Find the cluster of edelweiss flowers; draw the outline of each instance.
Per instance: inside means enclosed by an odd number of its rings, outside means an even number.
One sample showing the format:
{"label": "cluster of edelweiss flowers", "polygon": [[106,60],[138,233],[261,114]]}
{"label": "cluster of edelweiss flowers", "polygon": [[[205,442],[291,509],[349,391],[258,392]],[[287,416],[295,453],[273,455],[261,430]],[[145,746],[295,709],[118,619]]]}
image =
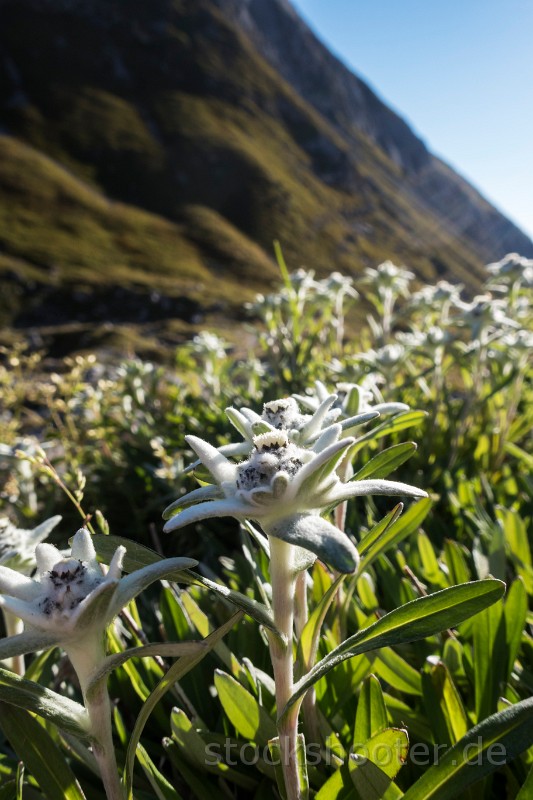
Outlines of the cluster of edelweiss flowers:
{"label": "cluster of edelweiss flowers", "polygon": [[[347,474],[355,438],[350,434],[356,426],[379,416],[380,412],[394,412],[407,408],[397,404],[383,404],[378,411],[366,401],[365,411],[342,419],[348,396],[359,387],[343,387],[342,397],[332,394],[324,396],[324,388],[320,384],[317,389],[318,398],[308,398],[313,414],[302,414],[295,398],[285,398],[264,404],[262,416],[248,409],[227,408],[227,416],[244,438],[241,443],[218,448],[195,436],[187,436],[186,440],[216,482],[192,491],[178,499],[166,509],[164,516],[167,520],[164,530],[168,532],[203,519],[226,516],[258,522],[266,534],[308,551],[301,564],[308,567],[316,556],[340,572],[354,572],[358,563],[357,549],[348,535],[322,517],[323,513],[355,496],[378,494],[426,497],[426,492],[406,484],[387,480],[342,480],[339,473]],[[227,457],[246,454],[248,459],[236,463]]]}

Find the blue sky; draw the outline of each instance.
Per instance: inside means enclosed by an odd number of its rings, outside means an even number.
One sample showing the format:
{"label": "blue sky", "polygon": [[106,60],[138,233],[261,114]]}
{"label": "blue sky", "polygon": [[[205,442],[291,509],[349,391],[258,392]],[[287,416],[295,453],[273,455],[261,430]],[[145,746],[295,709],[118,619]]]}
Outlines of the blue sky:
{"label": "blue sky", "polygon": [[317,34],[344,63],[369,83],[379,96],[404,117],[432,151],[445,160],[478,188],[482,194],[533,238],[533,0],[358,0],[292,0],[293,4]]}

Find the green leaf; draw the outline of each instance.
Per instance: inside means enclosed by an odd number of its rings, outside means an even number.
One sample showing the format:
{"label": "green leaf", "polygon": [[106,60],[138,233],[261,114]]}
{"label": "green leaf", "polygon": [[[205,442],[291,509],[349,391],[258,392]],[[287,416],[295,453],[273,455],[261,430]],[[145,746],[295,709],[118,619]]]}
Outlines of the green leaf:
{"label": "green leaf", "polygon": [[399,800],[403,794],[399,788],[393,783],[391,778],[371,759],[352,754],[348,760],[349,774],[357,794],[357,800]]}
{"label": "green leaf", "polygon": [[467,733],[469,722],[459,693],[444,663],[440,662],[434,666],[427,664],[422,674],[422,687],[427,716],[431,721],[433,731],[436,742],[450,746],[454,744]]}
{"label": "green leaf", "polygon": [[427,412],[414,410],[398,414],[388,419],[362,436],[357,439],[355,443],[355,447],[368,440],[375,440],[384,436],[401,431],[418,424],[427,417]]}
{"label": "green leaf", "polygon": [[26,711],[6,703],[0,703],[2,729],[9,740],[19,759],[21,759],[37,781],[42,791],[49,800],[85,800],[85,796],[66,760],[48,732]]}
{"label": "green leaf", "polygon": [[327,613],[336,594],[338,588],[344,580],[346,575],[342,573],[331,585],[322,598],[310,616],[301,634],[299,645],[300,661],[305,669],[310,669],[315,663],[318,647],[321,629]]}
{"label": "green leaf", "polygon": [[248,691],[231,676],[220,670],[216,670],[214,680],[220,702],[228,718],[239,734],[248,740],[263,746],[267,744],[268,740],[276,736],[276,725],[266,711]]}
{"label": "green leaf", "polygon": [[353,738],[353,743],[357,745],[367,741],[371,737],[385,728],[388,722],[387,712],[383,695],[380,683],[375,675],[369,675],[364,681],[361,688],[358,700]]}
{"label": "green leaf", "polygon": [[[406,729],[400,728],[386,728],[367,739],[363,744],[355,745],[353,749],[353,754],[358,757],[358,762],[361,758],[371,760],[391,781],[397,774],[407,759],[409,748],[409,740]],[[352,779],[357,788],[354,771]]]}
{"label": "green leaf", "polygon": [[475,704],[476,720],[481,721],[495,711],[501,682],[505,681],[508,658],[505,638],[505,619],[503,615],[503,602],[484,610],[474,621],[473,632],[473,651],[475,686]]}
{"label": "green leaf", "polygon": [[528,600],[526,590],[522,579],[518,578],[511,585],[506,596],[504,610],[506,640],[508,660],[506,674],[506,679],[509,679],[519,652],[522,636],[525,627],[528,610]]}
{"label": "green leaf", "polygon": [[230,767],[221,760],[222,749],[217,743],[213,743],[216,749],[212,754],[209,749],[209,745],[195,729],[185,713],[180,709],[175,708],[172,712],[171,719],[172,736],[186,759],[196,767],[214,774],[248,790],[252,789],[257,785],[256,781]]}
{"label": "green leaf", "polygon": [[381,536],[400,516],[404,507],[404,503],[398,503],[389,513],[366,533],[358,544],[358,550],[361,556],[363,556],[374,542],[378,540]]}
{"label": "green leaf", "polygon": [[379,676],[396,689],[406,694],[415,695],[420,695],[422,692],[421,679],[419,671],[415,669],[404,659],[390,647],[386,647],[381,649],[376,655],[374,663],[374,668]]}
{"label": "green leaf", "polygon": [[525,781],[515,799],[516,800],[529,800],[533,794],[533,764],[529,771]]}
{"label": "green leaf", "polygon": [[405,513],[386,528],[381,536],[373,541],[370,547],[366,548],[359,565],[358,572],[362,572],[379,556],[417,530],[427,515],[431,507],[432,502],[430,498],[424,498],[411,505]]}
{"label": "green leaf", "polygon": [[368,627],[358,632],[332,651],[296,684],[294,693],[282,713],[285,714],[313,684],[344,660],[371,650],[422,639],[456,625],[490,605],[500,598],[506,589],[503,582],[493,579],[488,579],[445,589],[410,602],[392,611]]}
{"label": "green leaf", "polygon": [[416,783],[411,786],[404,795],[403,800],[447,800],[458,797],[469,786],[511,760],[533,743],[533,698],[528,698],[497,713],[484,720],[473,728],[452,748],[441,757],[438,764],[431,766]]}
{"label": "green leaf", "polygon": [[26,680],[11,672],[0,667],[0,700],[35,713],[53,723],[63,730],[79,738],[89,739],[89,719],[84,707],[80,704],[69,699],[32,681]]}
{"label": "green leaf", "polygon": [[225,623],[208,636],[204,641],[205,650],[197,655],[184,656],[171,666],[144,704],[136,720],[131,736],[126,756],[124,775],[124,783],[127,800],[132,800],[132,786],[134,762],[141,735],[145,725],[154,708],[168,690],[179,680],[199,663],[215,646],[220,640],[242,617],[242,612],[237,612]]}
{"label": "green leaf", "polygon": [[162,643],[149,644],[125,650],[107,657],[93,676],[87,688],[87,696],[90,700],[93,692],[97,690],[101,681],[106,678],[113,671],[121,666],[131,658],[135,657],[142,658],[159,656],[166,657],[177,657],[200,654],[206,648],[203,642]]}
{"label": "green leaf", "polygon": [[385,478],[409,458],[417,450],[417,445],[412,442],[405,443],[394,445],[384,450],[373,457],[355,474],[351,480],[360,480],[368,478]]}
{"label": "green leaf", "polygon": [[183,800],[182,796],[177,792],[156,767],[143,746],[139,743],[137,746],[137,757],[148,780],[158,799],[159,800]]}
{"label": "green leaf", "polygon": [[[299,800],[309,800],[309,784],[307,771],[306,750],[304,737],[301,733],[297,735],[296,748],[296,758],[298,773],[299,792],[298,795]],[[275,774],[279,792],[282,800],[286,800],[287,796],[286,792],[282,766],[283,755],[280,746],[279,737],[275,736],[268,743],[271,759],[275,769]]]}

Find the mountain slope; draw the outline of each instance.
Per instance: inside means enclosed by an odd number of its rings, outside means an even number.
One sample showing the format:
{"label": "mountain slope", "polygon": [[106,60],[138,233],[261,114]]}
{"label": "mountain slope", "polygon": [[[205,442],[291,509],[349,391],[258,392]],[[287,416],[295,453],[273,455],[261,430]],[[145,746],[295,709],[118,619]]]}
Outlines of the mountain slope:
{"label": "mountain slope", "polygon": [[[4,322],[20,327],[113,321],[135,324],[180,317],[190,322],[208,308],[223,320],[256,290],[269,288],[277,273],[271,257],[273,239],[279,238],[292,268],[304,263],[323,273],[336,269],[353,274],[388,257],[407,263],[426,281],[443,274],[475,287],[483,263],[513,249],[533,255],[533,244],[450,169],[433,157],[399,117],[383,105],[366,85],[346,70],[316,39],[285,0],[128,0],[1,0],[0,5],[0,123],[5,134],[0,140],[0,279],[4,285]],[[69,292],[82,281],[85,307],[68,302]]]}

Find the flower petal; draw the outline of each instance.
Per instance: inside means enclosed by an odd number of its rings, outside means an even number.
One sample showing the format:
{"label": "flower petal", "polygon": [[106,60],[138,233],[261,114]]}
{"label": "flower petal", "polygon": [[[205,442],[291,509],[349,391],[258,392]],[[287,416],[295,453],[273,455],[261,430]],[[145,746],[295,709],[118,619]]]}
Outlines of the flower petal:
{"label": "flower petal", "polygon": [[48,649],[58,644],[58,639],[56,635],[52,633],[44,633],[39,631],[27,630],[20,634],[6,638],[0,639],[0,660]]}
{"label": "flower petal", "polygon": [[190,435],[185,437],[188,444],[190,445],[218,483],[225,481],[235,481],[237,467],[214,447],[200,438],[195,436]]}
{"label": "flower petal", "polygon": [[308,462],[297,472],[292,481],[290,486],[291,496],[295,497],[297,493],[303,493],[311,494],[323,480],[335,470],[342,459],[346,451],[354,442],[354,438],[345,438],[332,444],[314,456],[312,460]]}
{"label": "flower petal", "polygon": [[6,594],[12,596],[21,600],[30,601],[41,594],[42,590],[41,584],[33,579],[23,575],[15,570],[0,566],[0,594]]}
{"label": "flower petal", "polygon": [[359,555],[356,548],[347,535],[335,526],[317,515],[311,514],[301,514],[281,520],[268,528],[268,533],[291,544],[310,551],[339,572],[348,573],[354,572],[359,562]]}
{"label": "flower petal", "polygon": [[51,624],[51,618],[41,612],[36,603],[23,600],[10,596],[0,595],[0,607],[20,618],[26,623],[42,631],[53,630],[55,625]]}
{"label": "flower petal", "polygon": [[50,571],[63,557],[60,551],[54,545],[47,543],[39,543],[35,549],[35,556],[37,564],[37,570],[40,575]]}
{"label": "flower petal", "polygon": [[57,525],[63,518],[59,515],[55,515],[42,523],[32,530],[27,537],[27,541],[29,545],[36,545],[44,540],[48,535]]}
{"label": "flower petal", "polygon": [[218,499],[224,497],[223,493],[218,485],[210,484],[196,489],[180,497],[168,506],[164,511],[162,515],[164,520],[171,518],[176,510],[182,508],[209,500]]}
{"label": "flower petal", "polygon": [[341,424],[336,423],[326,427],[314,444],[312,450],[317,453],[321,452],[338,440],[342,431]]}
{"label": "flower petal", "polygon": [[71,557],[89,564],[92,566],[97,563],[96,552],[92,542],[92,538],[87,528],[83,527],[77,531],[72,540]]}
{"label": "flower petal", "polygon": [[356,496],[374,495],[378,495],[420,497],[428,497],[428,493],[423,490],[413,486],[399,482],[380,479],[368,480],[352,481],[344,484],[339,482],[336,486],[332,488],[328,494],[328,500],[335,504],[349,499]]}
{"label": "flower petal", "polygon": [[106,578],[111,580],[120,579],[123,567],[123,561],[127,550],[125,546],[120,545],[116,550],[110,563]]}
{"label": "flower petal", "polygon": [[337,400],[337,394],[332,394],[325,398],[315,412],[309,421],[304,425],[300,431],[299,438],[300,442],[305,442],[319,435],[323,423],[329,410]]}
{"label": "flower petal", "polygon": [[182,511],[170,519],[164,526],[163,531],[167,533],[197,521],[218,516],[232,516],[238,519],[245,518],[254,508],[237,499],[230,498],[228,499],[217,500],[192,506]]}

